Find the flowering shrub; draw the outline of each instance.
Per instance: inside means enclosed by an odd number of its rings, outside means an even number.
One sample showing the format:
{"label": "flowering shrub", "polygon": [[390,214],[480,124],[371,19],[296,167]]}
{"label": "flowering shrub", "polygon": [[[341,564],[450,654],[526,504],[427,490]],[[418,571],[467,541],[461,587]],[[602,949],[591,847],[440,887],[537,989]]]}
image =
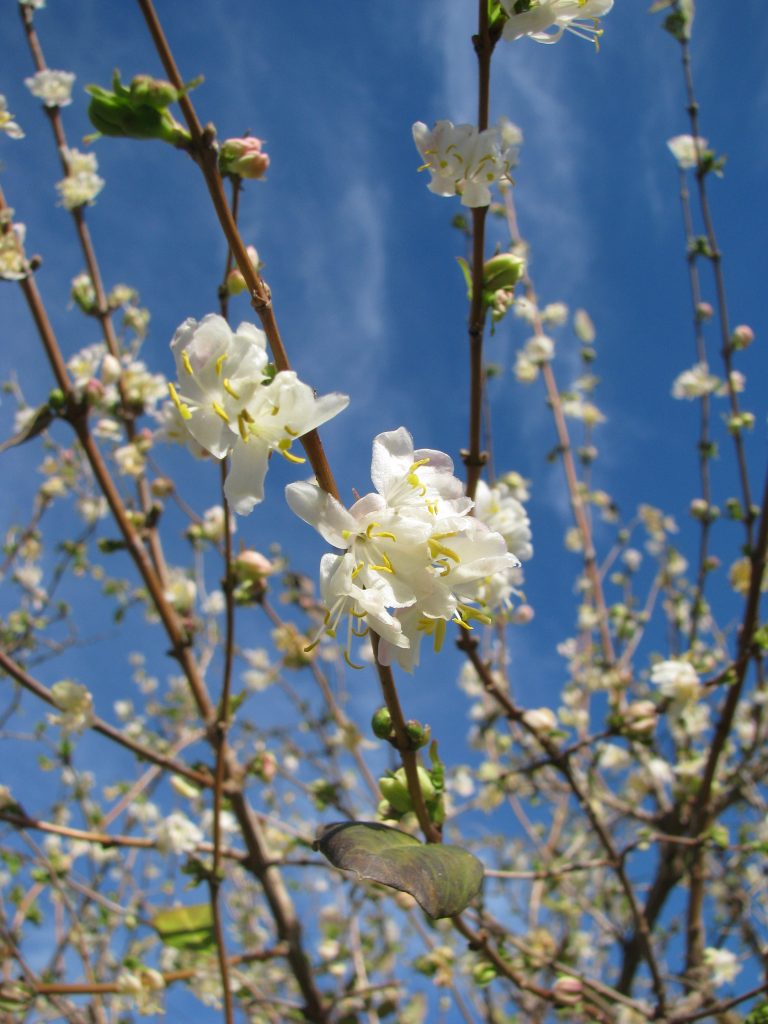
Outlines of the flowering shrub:
{"label": "flowering shrub", "polygon": [[[656,0],[666,46],[682,56],[681,116],[660,133],[675,90],[661,73],[647,119],[637,118],[618,184],[606,170],[606,149],[622,149],[610,118],[632,106],[631,69],[652,42],[601,64],[636,14],[607,0],[482,0],[462,46],[472,58],[472,91],[453,40],[466,4],[414,13],[292,9],[290,21],[272,5],[171,6],[161,19],[150,0],[83,15],[66,1],[21,0],[0,94],[0,297],[9,345],[0,410],[4,537],[0,607],[0,939],[0,1011],[12,1020],[125,1021],[135,1016],[254,1022],[463,1021],[760,1021],[768,1011],[764,973],[766,806],[765,588],[768,517],[757,432],[762,335],[739,288],[728,312],[726,272],[738,235],[720,250],[710,189],[730,186],[694,86],[692,0]],[[633,271],[637,234],[622,251],[589,246],[636,204],[654,256]],[[674,252],[688,287],[655,292],[671,272],[661,252],[668,227],[661,182],[681,205],[684,234]],[[442,61],[446,87],[431,98],[409,55]],[[650,176],[643,160],[652,126],[665,177]],[[598,233],[578,212],[610,193]],[[47,68],[45,52],[71,53],[74,71]],[[203,55],[207,78],[183,79],[180,66]],[[588,114],[596,135],[587,148],[577,128]],[[732,26],[713,6],[698,24]],[[407,125],[428,179],[417,176]],[[323,106],[336,74],[345,87]],[[687,322],[695,353],[681,349]]]}

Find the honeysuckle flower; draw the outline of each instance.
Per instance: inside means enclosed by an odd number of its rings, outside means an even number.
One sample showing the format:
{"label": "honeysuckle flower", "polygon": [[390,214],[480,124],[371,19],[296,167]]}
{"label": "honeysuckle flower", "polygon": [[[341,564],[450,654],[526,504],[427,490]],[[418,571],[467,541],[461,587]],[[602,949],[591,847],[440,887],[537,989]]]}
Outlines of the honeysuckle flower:
{"label": "honeysuckle flower", "polygon": [[94,719],[93,706],[93,697],[85,686],[69,680],[62,680],[51,686],[51,695],[61,713],[48,715],[48,721],[59,726],[65,734],[80,732],[91,725]]}
{"label": "honeysuckle flower", "polygon": [[523,562],[529,559],[533,556],[532,537],[529,518],[522,503],[514,497],[508,484],[502,481],[490,487],[483,481],[479,481],[475,495],[475,514],[489,529],[502,535],[509,549]]}
{"label": "honeysuckle flower", "polygon": [[380,637],[379,658],[383,665],[394,659],[409,671],[417,661],[419,641],[424,634],[432,635],[438,650],[450,619],[469,629],[471,620],[491,621],[487,613],[475,607],[486,579],[520,564],[508,551],[503,537],[469,514],[473,503],[463,495],[461,482],[453,475],[453,463],[445,453],[429,450],[414,450],[410,434],[402,428],[378,436],[373,443],[372,478],[378,492],[362,497],[349,509],[310,482],[290,484],[285,492],[290,507],[343,554],[324,556],[321,565],[321,595],[327,609],[325,631],[335,637],[343,617],[349,620],[345,655],[349,662],[351,637],[373,629]]}
{"label": "honeysuckle flower", "polygon": [[613,0],[500,0],[508,16],[503,29],[503,37],[508,40],[514,40],[526,35],[540,43],[555,43],[560,39],[564,31],[568,31],[579,37],[597,44],[602,31],[599,27],[599,19],[608,13],[613,5]]}
{"label": "honeysuckle flower", "polygon": [[691,368],[680,373],[673,383],[671,395],[677,399],[693,400],[715,392],[721,385],[720,379],[715,375],[711,374],[706,363],[700,361]]}
{"label": "honeysuckle flower", "polygon": [[12,211],[7,210],[5,218],[0,221],[0,279],[13,281],[20,280],[26,277],[28,273],[27,263],[23,251],[23,246],[26,228],[24,224],[11,222]]}
{"label": "honeysuckle flower", "polygon": [[103,189],[105,182],[97,173],[97,159],[95,153],[83,153],[75,149],[65,149],[63,153],[68,167],[68,175],[57,183],[56,187],[61,199],[61,205],[68,210],[72,210],[84,205],[92,204],[95,198]]}
{"label": "honeysuckle flower", "polygon": [[695,168],[698,164],[699,156],[703,156],[707,150],[708,142],[706,138],[686,134],[682,134],[668,139],[667,146],[681,169],[688,169]]}
{"label": "honeysuckle flower", "polygon": [[20,126],[13,120],[14,115],[8,111],[6,97],[0,93],[0,132],[5,132],[11,139],[20,139],[24,137],[24,133]]}
{"label": "honeysuckle flower", "polygon": [[676,659],[671,659],[656,663],[651,669],[651,682],[658,686],[661,694],[671,699],[683,702],[696,700],[704,694],[696,671],[689,662]]}
{"label": "honeysuckle flower", "polygon": [[227,499],[235,512],[246,515],[263,497],[263,484],[270,452],[276,451],[295,463],[305,461],[289,452],[293,441],[328,420],[347,406],[349,397],[335,393],[316,399],[310,387],[299,381],[294,371],[282,371],[269,378],[265,334],[252,324],[242,323],[234,333],[222,317],[211,313],[199,321],[189,318],[177,329],[171,344],[176,363],[179,386],[169,385],[171,396],[189,433],[205,450],[218,459],[231,456],[231,464],[224,488]]}
{"label": "honeysuckle flower", "polygon": [[45,107],[62,107],[70,104],[73,84],[76,77],[74,73],[62,70],[44,69],[29,77],[23,81],[34,97],[41,99]]}
{"label": "honeysuckle flower", "polygon": [[461,203],[468,207],[480,207],[489,205],[491,201],[490,185],[501,180],[507,180],[512,158],[511,153],[512,145],[502,141],[502,133],[498,127],[491,127],[481,132],[469,124],[454,125],[450,120],[439,120],[431,131],[424,122],[415,122],[412,128],[414,142],[424,161],[421,169],[428,169],[430,173],[429,190],[440,196],[461,195]]}

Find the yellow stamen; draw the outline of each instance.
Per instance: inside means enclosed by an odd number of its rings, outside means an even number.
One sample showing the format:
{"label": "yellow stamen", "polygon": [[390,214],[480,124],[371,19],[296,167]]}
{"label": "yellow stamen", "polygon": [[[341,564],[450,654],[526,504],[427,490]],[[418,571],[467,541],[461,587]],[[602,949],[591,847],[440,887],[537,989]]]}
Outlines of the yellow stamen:
{"label": "yellow stamen", "polygon": [[364,566],[364,562],[361,561],[354,569],[351,574],[351,579],[355,579],[359,574],[362,570]]}
{"label": "yellow stamen", "polygon": [[288,449],[292,441],[286,439],[279,442],[277,448],[280,454],[289,461],[298,464],[302,464],[306,461],[305,458],[294,455]]}
{"label": "yellow stamen", "polygon": [[218,377],[220,376],[224,362],[226,361],[227,355],[226,353],[222,353],[217,359],[215,365],[215,371]]}
{"label": "yellow stamen", "polygon": [[343,653],[344,659],[350,668],[357,670],[361,670],[365,667],[363,665],[359,665],[352,662],[349,653],[345,650]]}
{"label": "yellow stamen", "polygon": [[185,349],[182,353],[182,361],[185,368],[190,375],[194,376],[194,372],[193,369],[188,352]]}
{"label": "yellow stamen", "polygon": [[244,411],[238,415],[237,424],[238,422],[238,430],[243,441],[247,443],[249,439],[248,421]]}
{"label": "yellow stamen", "polygon": [[220,404],[216,402],[212,402],[212,407],[214,411],[224,422],[228,424],[230,423],[230,419],[226,411],[222,408]]}
{"label": "yellow stamen", "polygon": [[182,402],[173,384],[169,382],[168,385],[170,395],[179,413],[183,419],[188,420],[192,418],[192,414],[187,405]]}
{"label": "yellow stamen", "polygon": [[233,398],[238,401],[240,400],[240,396],[235,390],[232,386],[228,378],[223,378],[222,384],[226,392]]}

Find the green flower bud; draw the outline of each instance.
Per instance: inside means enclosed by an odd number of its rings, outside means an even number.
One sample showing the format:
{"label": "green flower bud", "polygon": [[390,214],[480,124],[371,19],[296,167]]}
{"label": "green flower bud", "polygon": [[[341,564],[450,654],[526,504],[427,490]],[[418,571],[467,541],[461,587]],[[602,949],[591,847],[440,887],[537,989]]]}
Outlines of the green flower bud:
{"label": "green flower bud", "polygon": [[484,263],[483,272],[483,287],[486,292],[494,293],[501,289],[506,290],[513,289],[520,279],[525,269],[525,260],[519,256],[509,252],[503,252],[491,258]]}
{"label": "green flower bud", "polygon": [[429,725],[424,726],[416,720],[409,720],[405,725],[405,730],[413,750],[419,749],[425,746],[430,742],[431,734],[431,729]]}
{"label": "green flower bud", "polygon": [[59,388],[55,388],[49,393],[48,404],[51,409],[58,410],[64,408],[66,401],[66,397],[63,391]]}
{"label": "green flower bud", "polygon": [[375,736],[382,739],[389,740],[393,733],[391,714],[384,705],[374,712],[371,721],[371,727]]}
{"label": "green flower bud", "polygon": [[144,104],[162,110],[178,100],[179,92],[167,81],[154,78],[145,74],[135,75],[130,84],[130,96],[137,104]]}

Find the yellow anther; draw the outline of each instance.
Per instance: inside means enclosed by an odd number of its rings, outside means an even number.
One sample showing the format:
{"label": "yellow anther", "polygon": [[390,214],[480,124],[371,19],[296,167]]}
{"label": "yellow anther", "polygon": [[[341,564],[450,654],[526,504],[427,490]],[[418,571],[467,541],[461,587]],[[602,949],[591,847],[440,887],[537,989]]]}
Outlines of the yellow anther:
{"label": "yellow anther", "polygon": [[344,529],[341,531],[343,539],[348,540],[351,535],[351,531],[347,529]]}
{"label": "yellow anther", "polygon": [[[454,551],[441,543],[435,538],[431,538],[428,542],[432,557],[439,562],[443,562],[446,559],[450,559],[459,564],[461,560],[458,554]],[[440,558],[437,556],[443,556]]]}
{"label": "yellow anther", "polygon": [[457,612],[453,620],[457,625],[464,629],[468,631],[473,631],[473,627],[463,620]]}
{"label": "yellow anther", "polygon": [[393,542],[397,542],[397,538],[393,533],[386,531],[378,531],[375,533],[369,533],[366,530],[370,539],[389,539],[393,541]]}
{"label": "yellow anther", "polygon": [[298,431],[294,430],[290,426],[286,424],[284,427],[285,432],[292,438],[294,439],[300,436]]}
{"label": "yellow anther", "polygon": [[364,562],[361,562],[356,565],[351,574],[351,579],[355,579],[359,574],[362,570],[364,566]]}
{"label": "yellow anther", "polygon": [[437,619],[434,630],[434,637],[433,644],[435,652],[439,652],[443,644],[446,630],[446,622],[442,619]]}
{"label": "yellow anther", "polygon": [[248,426],[248,422],[243,411],[238,416],[237,422],[238,424],[238,430],[243,441],[247,443],[250,436]]}
{"label": "yellow anther", "polygon": [[182,361],[185,368],[190,375],[194,375],[193,367],[192,366],[188,352],[185,349],[182,353]]}
{"label": "yellow anther", "polygon": [[311,653],[320,642],[320,638],[319,636],[308,645],[303,648],[304,653]]}
{"label": "yellow anther", "polygon": [[227,378],[223,378],[222,384],[226,392],[233,398],[238,401],[240,400],[240,396],[235,390],[232,386],[230,380]]}
{"label": "yellow anther", "polygon": [[220,376],[224,362],[226,361],[227,355],[226,353],[222,353],[217,359],[215,365],[215,371],[218,377]]}
{"label": "yellow anther", "polygon": [[229,416],[220,404],[216,402],[212,402],[212,407],[214,411],[225,423],[229,424],[230,420]]}
{"label": "yellow anther", "polygon": [[383,565],[378,565],[370,564],[369,567],[371,570],[393,574],[394,572],[391,562],[387,556],[383,552],[381,554],[385,564]]}
{"label": "yellow anther", "polygon": [[363,638],[367,636],[371,630],[366,626],[361,632],[352,628],[351,631],[353,635],[359,638]]}
{"label": "yellow anther", "polygon": [[179,413],[183,419],[188,420],[192,418],[192,414],[187,405],[181,401],[173,384],[169,382],[168,385],[170,396]]}
{"label": "yellow anther", "polygon": [[286,439],[279,442],[277,448],[280,454],[284,456],[289,461],[298,464],[302,464],[306,461],[305,458],[294,455],[288,449],[292,441]]}
{"label": "yellow anther", "polygon": [[409,472],[412,472],[424,465],[429,464],[430,460],[429,456],[422,459],[415,461],[411,466]]}

